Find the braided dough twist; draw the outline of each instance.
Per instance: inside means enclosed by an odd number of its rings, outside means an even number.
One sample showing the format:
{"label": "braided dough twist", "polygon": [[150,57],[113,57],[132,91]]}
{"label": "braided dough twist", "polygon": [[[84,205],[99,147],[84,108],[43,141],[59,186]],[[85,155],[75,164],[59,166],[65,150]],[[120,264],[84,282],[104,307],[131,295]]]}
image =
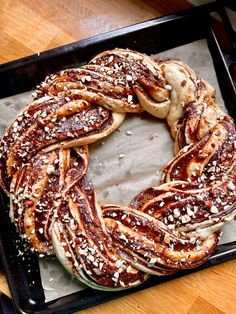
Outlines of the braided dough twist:
{"label": "braided dough twist", "polygon": [[[205,81],[197,78],[196,74],[185,64],[179,60],[163,59],[154,60],[143,54],[130,50],[117,49],[104,52],[94,58],[90,63],[79,68],[67,69],[47,77],[34,94],[35,100],[23,110],[8,128],[1,142],[0,151],[0,181],[3,188],[11,197],[10,215],[22,237],[26,238],[32,250],[44,254],[56,254],[61,263],[77,278],[92,288],[107,290],[125,289],[141,284],[151,275],[170,275],[181,269],[189,269],[203,264],[215,250],[219,237],[219,230],[234,217],[236,209],[236,186],[235,168],[236,132],[234,123],[229,116],[222,112],[215,100],[215,90]],[[142,192],[133,199],[129,207],[114,205],[99,205],[92,185],[86,176],[88,165],[88,149],[87,145],[110,134],[123,122],[126,112],[141,112],[145,110],[156,117],[166,119],[175,142],[175,157],[163,170],[162,184],[157,187],[151,187]]]}

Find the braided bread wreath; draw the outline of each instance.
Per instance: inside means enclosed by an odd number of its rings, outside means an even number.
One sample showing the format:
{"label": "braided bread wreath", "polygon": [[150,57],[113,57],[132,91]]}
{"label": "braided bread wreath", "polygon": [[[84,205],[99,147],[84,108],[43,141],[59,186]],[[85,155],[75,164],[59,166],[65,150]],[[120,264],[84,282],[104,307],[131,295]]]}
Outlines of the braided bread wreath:
{"label": "braided bread wreath", "polygon": [[[0,152],[0,178],[1,186],[11,197],[10,217],[15,222],[19,234],[27,240],[32,250],[45,255],[55,254],[68,271],[82,282],[95,289],[108,290],[127,289],[141,284],[151,275],[170,275],[179,270],[194,268],[204,263],[214,252],[219,239],[220,229],[234,217],[236,209],[236,181],[235,172],[236,130],[232,119],[220,109],[215,100],[215,90],[205,81],[197,78],[196,74],[185,64],[179,60],[163,59],[153,60],[144,54],[124,49],[115,49],[100,54],[80,68],[67,69],[47,77],[34,94],[35,100],[21,111],[9,127],[1,141]],[[115,205],[99,205],[91,182],[86,177],[88,165],[88,144],[103,138],[118,128],[124,120],[126,112],[138,113],[145,110],[157,118],[166,118],[175,142],[175,157],[163,170],[162,184],[157,187],[151,187],[143,191],[133,199],[128,208]]]}

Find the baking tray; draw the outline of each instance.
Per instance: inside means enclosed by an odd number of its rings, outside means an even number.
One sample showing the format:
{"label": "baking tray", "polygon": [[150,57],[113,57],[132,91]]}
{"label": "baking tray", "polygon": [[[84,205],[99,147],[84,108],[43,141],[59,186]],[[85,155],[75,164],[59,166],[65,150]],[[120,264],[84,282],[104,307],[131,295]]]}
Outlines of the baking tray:
{"label": "baking tray", "polygon": [[[235,44],[236,46],[235,35],[225,10],[225,6],[235,7],[233,1],[220,1],[184,11],[174,15],[166,16],[137,24],[61,47],[15,61],[0,65],[0,98],[6,97],[32,90],[48,74],[68,67],[79,66],[87,62],[94,56],[100,52],[117,47],[133,49],[151,55],[201,39],[206,39],[210,50],[225,106],[232,117],[236,120],[236,92],[231,71],[236,63]],[[115,292],[107,292],[95,290],[89,288],[45,303],[45,297],[42,285],[37,257],[25,248],[25,244],[21,242],[8,216],[8,199],[1,190],[0,197],[0,250],[1,266],[7,277],[15,308],[17,313],[69,313],[89,307],[153,286],[229,260],[236,257],[236,241],[218,246],[214,255],[202,266],[194,270],[182,271],[172,276],[164,277],[152,277],[142,285],[130,290]],[[22,251],[26,252],[23,259],[18,253]]]}

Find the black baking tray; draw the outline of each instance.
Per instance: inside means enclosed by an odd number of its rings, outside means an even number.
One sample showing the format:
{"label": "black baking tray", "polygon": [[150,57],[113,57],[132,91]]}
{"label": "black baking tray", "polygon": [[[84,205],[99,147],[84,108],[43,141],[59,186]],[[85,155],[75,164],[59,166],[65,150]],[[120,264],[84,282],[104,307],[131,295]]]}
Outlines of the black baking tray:
{"label": "black baking tray", "polygon": [[[207,40],[224,101],[230,115],[236,119],[236,92],[234,83],[236,79],[230,74],[236,63],[235,45],[236,45],[235,35],[225,10],[225,5],[235,9],[234,1],[217,1],[213,3],[193,8],[176,14],[154,19],[67,45],[1,65],[0,66],[0,98],[2,98],[34,89],[39,82],[44,79],[46,75],[65,68],[81,65],[88,62],[91,58],[100,52],[117,47],[133,49],[151,55],[204,38]],[[8,198],[1,190],[0,197],[0,258],[2,270],[6,274],[16,312],[21,313],[69,313],[99,304],[185,275],[227,261],[236,257],[236,241],[218,246],[214,255],[202,266],[194,270],[182,271],[172,276],[166,277],[152,277],[142,285],[130,290],[118,292],[104,292],[88,288],[84,290],[46,303],[40,275],[38,260],[36,256],[30,252],[25,253],[23,259],[18,252],[27,250],[24,243],[20,242],[14,227],[8,216]],[[218,15],[217,20],[212,15]]]}

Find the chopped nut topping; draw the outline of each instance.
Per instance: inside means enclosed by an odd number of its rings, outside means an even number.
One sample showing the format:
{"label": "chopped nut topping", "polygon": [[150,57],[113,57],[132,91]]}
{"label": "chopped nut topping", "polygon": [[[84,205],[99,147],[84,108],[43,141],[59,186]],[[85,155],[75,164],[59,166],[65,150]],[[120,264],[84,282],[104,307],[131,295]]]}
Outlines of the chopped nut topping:
{"label": "chopped nut topping", "polygon": [[186,215],[181,216],[180,218],[183,224],[184,223],[187,223],[192,220],[191,219],[189,216],[189,215],[186,214]]}
{"label": "chopped nut topping", "polygon": [[55,171],[55,167],[53,165],[49,165],[46,170],[46,173],[50,175],[51,174]]}
{"label": "chopped nut topping", "polygon": [[210,211],[211,213],[216,214],[219,212],[217,207],[214,205],[212,207],[211,205]]}
{"label": "chopped nut topping", "polygon": [[126,135],[129,135],[127,136],[132,135],[133,135],[133,132],[129,130],[127,132],[126,130]]}
{"label": "chopped nut topping", "polygon": [[227,185],[227,186],[230,190],[234,191],[236,188],[233,182],[231,180]]}
{"label": "chopped nut topping", "polygon": [[124,154],[120,154],[118,158],[121,159],[122,159],[126,156]]}
{"label": "chopped nut topping", "polygon": [[149,260],[149,264],[155,264],[157,262],[157,258],[152,258]]}
{"label": "chopped nut topping", "polygon": [[132,95],[128,95],[127,101],[129,102],[127,103],[131,103],[133,99],[133,96]]}
{"label": "chopped nut topping", "polygon": [[169,91],[173,90],[172,89],[172,86],[168,84],[166,86],[165,84],[165,89]]}
{"label": "chopped nut topping", "polygon": [[126,78],[127,81],[132,81],[133,79],[131,75],[127,75]]}

